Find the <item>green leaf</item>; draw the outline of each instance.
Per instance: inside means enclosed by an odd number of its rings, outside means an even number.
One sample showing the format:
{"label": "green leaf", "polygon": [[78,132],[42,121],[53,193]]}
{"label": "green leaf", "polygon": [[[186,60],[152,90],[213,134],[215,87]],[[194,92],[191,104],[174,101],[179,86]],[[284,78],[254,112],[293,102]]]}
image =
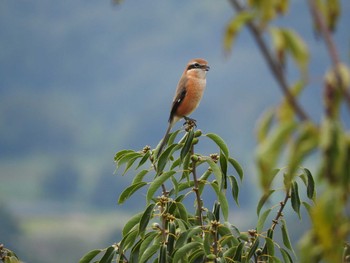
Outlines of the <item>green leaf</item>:
{"label": "green leaf", "polygon": [[133,184],[125,189],[121,194],[118,200],[118,203],[121,204],[125,202],[129,197],[139,189],[148,184],[145,182],[141,182],[139,183]]}
{"label": "green leaf", "polygon": [[143,263],[148,262],[149,259],[160,249],[161,245],[159,242],[158,244],[154,244],[146,249],[144,253],[142,254],[141,255],[139,263]]}
{"label": "green leaf", "polygon": [[225,193],[225,191],[221,191],[221,190],[216,182],[212,182],[211,185],[216,193],[217,196],[219,200],[221,206],[221,210],[225,221],[229,220],[228,219],[229,209],[229,207]]}
{"label": "green leaf", "polygon": [[124,170],[122,174],[123,175],[125,175],[127,172],[131,167],[137,159],[141,157],[141,155],[135,155],[134,157],[130,158],[128,162],[127,162]]}
{"label": "green leaf", "polygon": [[147,203],[149,203],[153,197],[156,191],[160,188],[162,184],[166,181],[177,172],[175,171],[168,171],[156,177],[156,178],[150,185],[146,195],[146,199]]}
{"label": "green leaf", "polygon": [[259,216],[261,209],[264,205],[267,200],[268,200],[271,195],[271,194],[275,192],[275,190],[270,190],[265,194],[263,195],[259,201],[257,208],[257,215]]}
{"label": "green leaf", "polygon": [[137,228],[134,228],[124,236],[120,243],[119,250],[120,251],[124,251],[130,248],[134,245],[136,239],[139,233]]}
{"label": "green leaf", "polygon": [[209,133],[205,135],[205,136],[209,138],[213,141],[218,145],[220,149],[226,157],[229,157],[229,150],[224,140],[219,136],[213,133]]}
{"label": "green leaf", "polygon": [[100,249],[97,249],[93,250],[89,252],[85,255],[79,260],[79,263],[87,263],[91,262],[92,259],[98,255],[98,254],[102,252],[102,250]]}
{"label": "green leaf", "polygon": [[135,215],[125,224],[123,229],[122,232],[123,236],[127,235],[131,230],[133,228],[139,223],[141,218],[143,214],[143,212],[139,213]]}
{"label": "green leaf", "polygon": [[186,222],[188,221],[188,217],[186,208],[182,203],[178,202],[176,202],[176,204],[177,210],[179,214],[179,218]]}
{"label": "green leaf", "polygon": [[238,33],[244,25],[252,20],[253,20],[254,16],[253,14],[247,11],[242,11],[244,12],[241,12],[232,19],[227,26],[225,31],[224,38],[224,48],[227,52],[231,51],[231,49],[236,38]]}
{"label": "green leaf", "polygon": [[222,153],[224,152],[220,151],[220,158],[219,156],[220,168],[221,168],[223,185],[222,184],[223,189],[227,190],[227,157]]}
{"label": "green leaf", "polygon": [[265,222],[268,216],[272,209],[270,209],[272,208],[268,209],[260,216],[259,217],[257,225],[257,233],[261,233],[263,229],[264,225]]}
{"label": "green leaf", "polygon": [[281,227],[282,237],[284,246],[289,249],[289,250],[293,252],[293,250],[290,240],[287,227],[286,222],[283,218],[282,220],[280,220],[282,224]]}
{"label": "green leaf", "polygon": [[244,242],[241,242],[237,247],[237,249],[234,257],[234,261],[236,261],[241,262],[242,254],[244,246],[245,245]]}
{"label": "green leaf", "polygon": [[136,168],[137,169],[145,163],[149,158],[151,154],[151,151],[147,151],[143,156],[140,161]]}
{"label": "green leaf", "polygon": [[[154,231],[150,232],[149,232],[145,235],[144,239],[140,239],[142,240],[142,244],[141,242],[139,252],[140,257],[144,254],[145,250],[150,247],[150,244],[155,241],[156,237],[160,234],[158,232]],[[137,260],[137,263],[140,261],[138,260]]]}
{"label": "green leaf", "polygon": [[[116,169],[117,169],[124,164],[129,162],[129,161],[133,163],[134,160],[135,162],[135,159],[142,157],[142,154],[138,152],[131,152],[127,153],[123,156],[117,161]],[[125,170],[123,173],[124,176],[125,172]],[[128,166],[127,164],[126,168]]]}
{"label": "green leaf", "polygon": [[266,237],[265,240],[266,241],[267,253],[270,256],[268,257],[274,256],[275,251],[274,248],[274,241],[270,238]]}
{"label": "green leaf", "polygon": [[132,150],[128,149],[130,150],[122,150],[116,153],[114,157],[114,161],[117,162],[125,155],[129,153],[133,153],[136,151]]}
{"label": "green leaf", "polygon": [[280,251],[284,260],[284,263],[293,263],[292,257],[290,255],[287,250],[286,250],[282,248],[280,248]]}
{"label": "green leaf", "polygon": [[233,166],[237,173],[241,181],[243,180],[244,175],[243,170],[239,163],[234,159],[230,157],[228,160],[231,165]]}
{"label": "green leaf", "polygon": [[228,177],[230,181],[232,194],[233,198],[238,206],[239,206],[238,196],[239,194],[239,188],[238,183],[235,177],[234,176],[230,176]]}
{"label": "green leaf", "polygon": [[302,202],[302,203],[307,211],[310,217],[311,217],[312,206],[306,202]]}
{"label": "green leaf", "polygon": [[142,238],[144,237],[144,234],[150,220],[153,214],[153,210],[155,206],[155,204],[150,204],[146,209],[143,214],[140,220],[139,229],[139,233]]}
{"label": "green leaf", "polygon": [[210,158],[203,158],[205,162],[207,162],[209,165],[211,169],[215,176],[217,182],[221,189],[222,181],[222,175],[221,170],[215,162]]}
{"label": "green leaf", "polygon": [[164,169],[167,163],[167,162],[173,151],[181,147],[181,146],[177,144],[173,144],[171,145],[163,151],[159,157],[157,167],[157,173],[160,174]]}
{"label": "green leaf", "polygon": [[142,181],[144,177],[149,171],[150,170],[145,170],[147,169],[140,171],[134,178],[132,182],[132,184],[136,184],[142,182]]}
{"label": "green leaf", "polygon": [[99,262],[100,263],[111,263],[113,259],[115,252],[115,248],[113,246],[109,246],[111,247],[108,247],[104,255]]}
{"label": "green leaf", "polygon": [[293,210],[298,214],[299,218],[301,218],[300,211],[300,205],[301,203],[298,191],[298,186],[297,182],[293,182],[292,184],[291,191],[291,202]]}
{"label": "green leaf", "polygon": [[249,250],[249,252],[247,257],[248,261],[251,257],[252,259],[252,257],[256,251],[259,245],[259,239],[260,238],[256,237],[254,242]]}
{"label": "green leaf", "polygon": [[202,245],[204,244],[197,242],[190,242],[180,248],[174,253],[173,262],[182,262],[183,259],[187,259],[187,254],[194,250],[199,249],[197,248],[202,248]]}
{"label": "green leaf", "polygon": [[315,185],[313,177],[311,173],[308,169],[304,168],[303,169],[303,170],[307,177],[307,194],[308,198],[313,200],[315,197]]}
{"label": "green leaf", "polygon": [[185,143],[182,149],[181,150],[180,155],[180,159],[183,160],[184,160],[185,157],[190,150],[192,145],[192,143],[194,136],[194,132],[192,128],[188,133],[187,131],[187,135]]}

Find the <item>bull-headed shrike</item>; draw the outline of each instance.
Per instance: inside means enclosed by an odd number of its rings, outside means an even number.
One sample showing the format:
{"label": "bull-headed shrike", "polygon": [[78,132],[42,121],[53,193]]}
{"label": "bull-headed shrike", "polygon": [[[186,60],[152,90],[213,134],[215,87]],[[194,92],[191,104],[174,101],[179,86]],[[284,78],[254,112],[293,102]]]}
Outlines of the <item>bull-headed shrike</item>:
{"label": "bull-headed shrike", "polygon": [[172,128],[176,122],[183,118],[186,120],[189,120],[188,116],[197,108],[200,102],[204,92],[206,85],[206,75],[210,68],[207,61],[200,58],[189,61],[178,83],[172,105],[168,122],[168,127],[158,151],[157,156],[158,158],[161,153],[169,138],[169,134]]}

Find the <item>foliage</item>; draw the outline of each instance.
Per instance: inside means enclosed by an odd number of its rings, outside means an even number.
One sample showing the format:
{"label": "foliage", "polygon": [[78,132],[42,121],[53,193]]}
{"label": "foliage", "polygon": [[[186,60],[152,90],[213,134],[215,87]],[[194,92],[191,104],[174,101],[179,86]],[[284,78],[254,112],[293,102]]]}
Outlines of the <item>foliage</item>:
{"label": "foliage", "polygon": [[[301,37],[294,29],[277,26],[278,22],[277,18],[286,14],[289,8],[289,1],[266,1],[248,0],[245,7],[238,0],[229,1],[238,13],[227,26],[224,42],[225,49],[230,52],[232,40],[237,38],[238,29],[233,33],[231,29],[233,24],[246,25],[255,39],[266,62],[283,93],[284,97],[279,105],[266,111],[260,120],[257,131],[258,142],[256,155],[261,187],[267,197],[271,192],[271,186],[276,174],[275,169],[282,156],[286,156],[287,163],[286,174],[284,181],[285,188],[292,189],[292,200],[298,189],[295,180],[299,175],[301,167],[309,155],[319,156],[318,173],[319,186],[322,190],[321,194],[312,198],[316,205],[311,207],[307,206],[311,215],[312,227],[300,243],[301,257],[301,262],[318,262],[322,260],[329,262],[350,262],[349,252],[350,218],[349,213],[344,208],[349,204],[350,186],[350,135],[346,128],[345,121],[340,116],[340,111],[346,109],[350,112],[350,70],[338,57],[335,43],[332,37],[332,33],[336,28],[340,16],[341,4],[338,0],[321,1],[308,0],[314,31],[324,39],[331,63],[330,68],[324,77],[323,88],[323,95],[324,111],[320,113],[319,120],[312,120],[298,100],[300,94],[308,85],[309,74],[308,67],[310,59],[308,47]],[[299,70],[300,77],[289,84],[286,76],[287,72],[285,66],[287,60],[291,60]],[[293,208],[298,214],[300,203],[294,202]],[[248,13],[254,17],[242,22],[242,16],[246,18]],[[306,182],[305,176],[310,177],[309,172],[305,172],[302,180]],[[309,190],[308,197],[312,196]]]}
{"label": "foliage", "polygon": [[5,248],[3,244],[0,244],[0,260],[4,263],[20,263],[20,261],[16,254],[12,251],[6,248]]}
{"label": "foliage", "polygon": [[[179,141],[175,142],[181,131],[175,131],[170,137],[167,148],[161,154],[159,159],[154,159],[158,149],[151,150],[147,145],[142,151],[124,150],[117,152],[114,159],[117,167],[122,175],[126,174],[134,167],[137,171],[131,184],[120,194],[119,203],[123,203],[141,189],[146,188],[146,205],[144,210],[134,216],[126,223],[122,232],[123,236],[121,241],[105,249],[94,250],[85,255],[79,263],[93,262],[96,257],[100,256],[99,262],[183,262],[293,262],[294,254],[288,233],[287,224],[282,212],[289,200],[289,205],[300,217],[300,209],[301,203],[310,208],[310,204],[300,200],[299,191],[299,183],[305,184],[308,198],[312,201],[315,196],[315,184],[310,171],[305,168],[299,170],[299,175],[291,181],[291,184],[283,188],[284,198],[280,203],[271,207],[265,208],[266,201],[271,198],[273,193],[263,196],[257,208],[258,216],[255,229],[245,231],[241,231],[234,225],[229,222],[230,196],[238,204],[239,182],[243,181],[243,170],[237,160],[232,157],[226,144],[218,135],[212,133],[204,134],[199,130],[194,131],[193,127],[187,127],[187,131]],[[210,140],[217,148],[217,153],[206,155],[195,152],[195,146],[203,140]],[[273,235],[278,224],[280,229],[282,244],[278,243]],[[281,177],[287,178],[289,174],[278,171],[274,177]],[[210,192],[216,197],[208,203],[205,197]],[[272,226],[265,227],[269,217]],[[195,204],[194,210],[191,209],[193,200]],[[277,213],[272,218],[272,212]]]}
{"label": "foliage", "polygon": [[[295,255],[288,233],[287,222],[282,212],[288,204],[301,219],[301,207],[305,207],[309,213],[312,225],[299,244],[300,252],[300,262],[350,262],[350,246],[348,242],[350,233],[350,220],[348,212],[345,208],[349,203],[350,187],[350,135],[340,114],[341,108],[350,111],[350,71],[338,56],[332,33],[336,28],[342,4],[337,0],[308,0],[313,30],[325,41],[331,63],[330,68],[324,77],[323,94],[324,109],[317,120],[311,119],[299,99],[303,90],[309,86],[309,47],[295,29],[278,26],[278,19],[289,11],[289,0],[271,1],[247,0],[243,6],[239,0],[229,0],[237,13],[228,24],[223,42],[225,50],[230,53],[240,31],[245,27],[250,31],[284,96],[279,104],[265,112],[258,123],[256,159],[263,196],[257,206],[258,217],[255,230],[241,231],[229,222],[230,207],[227,198],[229,192],[238,205],[239,183],[243,178],[242,169],[237,161],[232,158],[225,143],[218,135],[202,133],[191,129],[175,144],[179,131],[173,132],[168,146],[157,161],[154,157],[156,151],[146,147],[142,151],[124,150],[117,153],[115,157],[117,168],[124,167],[123,175],[136,165],[137,172],[131,185],[120,195],[119,202],[123,203],[138,191],[147,187],[145,209],[127,222],[123,230],[123,237],[121,241],[105,249],[92,251],[81,259],[80,263],[91,262],[97,256],[101,257],[98,262],[200,262],[294,262]],[[209,156],[195,152],[194,146],[204,138],[212,140],[218,146],[218,152]],[[302,167],[310,155],[318,157],[316,181],[309,170]],[[284,191],[284,199],[275,206],[266,207],[266,201],[280,191]],[[292,81],[287,78],[286,64],[290,59],[291,65],[298,70],[299,76]],[[203,197],[208,190],[212,189],[216,199],[210,211]],[[191,211],[185,202],[193,196],[195,202],[195,211]],[[265,224],[273,210],[277,210],[270,227],[266,228]],[[275,231],[278,225],[282,236],[281,243],[276,242]],[[288,163],[285,168],[277,169],[281,161]],[[299,198],[304,189],[308,202]],[[316,195],[316,184],[321,191]],[[201,176],[196,175],[202,169]],[[144,168],[147,163],[150,168]]]}

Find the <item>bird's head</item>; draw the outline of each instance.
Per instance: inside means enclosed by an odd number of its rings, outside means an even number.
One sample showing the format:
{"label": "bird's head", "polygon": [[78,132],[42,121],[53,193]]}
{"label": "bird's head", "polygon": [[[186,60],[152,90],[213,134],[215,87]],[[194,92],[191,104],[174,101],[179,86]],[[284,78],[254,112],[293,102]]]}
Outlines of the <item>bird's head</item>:
{"label": "bird's head", "polygon": [[187,65],[186,70],[186,75],[198,78],[202,78],[205,79],[207,71],[209,71],[210,67],[209,68],[208,63],[206,60],[199,58],[198,59],[194,59],[190,61]]}

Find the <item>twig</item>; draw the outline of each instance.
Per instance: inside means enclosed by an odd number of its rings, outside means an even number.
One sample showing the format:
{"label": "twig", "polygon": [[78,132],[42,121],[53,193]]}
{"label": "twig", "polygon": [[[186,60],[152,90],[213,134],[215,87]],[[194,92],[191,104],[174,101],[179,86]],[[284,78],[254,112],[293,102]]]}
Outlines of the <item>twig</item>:
{"label": "twig", "polygon": [[[248,22],[247,25],[253,36],[272,73],[276,80],[279,84],[288,102],[294,110],[298,117],[301,121],[305,121],[309,119],[307,115],[295,99],[293,95],[290,91],[284,74],[281,65],[274,59],[269,50],[267,45],[262,36],[261,32],[257,26],[252,22]],[[237,12],[241,12],[245,10],[238,1],[239,0],[229,0],[229,1]]]}
{"label": "twig", "polygon": [[[196,172],[196,161],[192,160],[192,172],[194,183],[193,191],[194,191],[196,195],[197,205],[197,216],[200,226],[203,226],[203,220],[202,211],[203,209],[202,204],[202,200],[199,191],[199,185]],[[191,149],[191,155],[194,155],[194,147],[192,144]]]}
{"label": "twig", "polygon": [[342,91],[348,107],[350,111],[350,92],[344,87],[339,69],[340,61],[336,46],[331,35],[330,31],[327,26],[323,15],[318,8],[316,4],[315,0],[309,0],[309,3],[310,9],[316,25],[319,29],[323,37],[328,50],[329,55],[332,62],[338,86],[341,90]]}
{"label": "twig", "polygon": [[276,226],[277,225],[279,220],[282,216],[283,215],[282,213],[285,206],[287,202],[290,197],[290,191],[289,189],[286,191],[286,195],[283,201],[281,202],[280,203],[280,209],[278,211],[276,217],[271,221],[273,222],[271,228],[269,229],[274,230]]}

